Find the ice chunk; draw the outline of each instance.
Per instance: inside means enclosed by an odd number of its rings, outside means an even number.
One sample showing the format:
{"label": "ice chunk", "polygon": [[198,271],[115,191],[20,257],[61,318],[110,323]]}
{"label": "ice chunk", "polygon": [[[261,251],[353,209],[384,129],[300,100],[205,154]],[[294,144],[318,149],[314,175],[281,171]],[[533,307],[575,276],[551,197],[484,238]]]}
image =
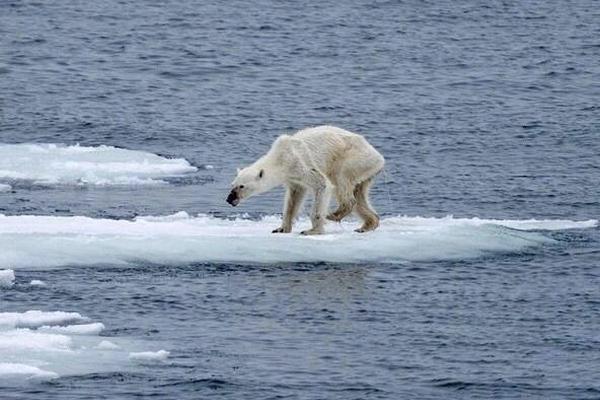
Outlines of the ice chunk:
{"label": "ice chunk", "polygon": [[53,372],[44,370],[37,367],[25,364],[15,363],[0,363],[0,379],[5,380],[5,379],[18,378],[32,379],[36,378],[43,379],[48,379],[57,378],[59,375]]}
{"label": "ice chunk", "polygon": [[42,333],[37,331],[33,331],[29,329],[15,329],[6,331],[0,331],[0,352],[8,350],[13,352],[16,351],[28,352],[36,350],[53,351],[69,351],[71,346],[72,341],[70,337],[60,334]]}
{"label": "ice chunk", "polygon": [[31,280],[30,283],[31,286],[46,286],[46,283],[44,281],[38,280]]}
{"label": "ice chunk", "polygon": [[155,352],[150,351],[140,352],[135,352],[129,353],[129,359],[133,361],[140,362],[144,362],[165,361],[171,353],[164,350],[160,350]]}
{"label": "ice chunk", "polygon": [[71,265],[88,266],[101,264],[128,265],[139,263],[176,264],[198,262],[264,263],[283,262],[396,262],[427,260],[453,260],[470,258],[496,252],[517,253],[529,248],[554,242],[551,238],[539,231],[597,227],[597,220],[578,221],[564,220],[501,220],[456,218],[390,217],[382,219],[380,228],[374,232],[359,234],[352,231],[360,222],[354,221],[326,225],[326,235],[302,237],[297,232],[308,227],[311,221],[301,218],[293,234],[271,234],[271,230],[282,224],[280,217],[270,216],[258,221],[244,218],[221,219],[205,215],[191,216],[183,212],[169,216],[139,217],[133,220],[97,219],[80,216],[0,216],[0,265],[9,265],[13,268],[56,267]]}
{"label": "ice chunk", "polygon": [[121,347],[112,342],[107,340],[102,340],[96,347],[97,349],[106,350],[117,350],[121,348]]}
{"label": "ice chunk", "polygon": [[[88,319],[76,313],[30,311],[22,313],[2,313],[0,328],[0,388],[5,381],[21,382],[32,378],[45,379],[71,375],[80,375],[92,373],[113,372],[136,368],[134,360],[140,363],[163,360],[169,355],[166,351],[150,352],[142,351],[145,345],[126,338],[112,337],[108,340],[98,335],[105,327],[100,321],[85,324],[67,325],[68,321],[80,322]],[[26,328],[18,327],[24,325],[30,326]],[[133,351],[140,351],[140,353],[130,353]]]}
{"label": "ice chunk", "polygon": [[12,269],[8,269],[6,270],[0,270],[0,288],[5,287],[3,288],[10,287],[13,285],[15,279],[15,275],[13,270]]}
{"label": "ice chunk", "polygon": [[132,185],[161,183],[161,178],[183,175],[198,170],[185,159],[169,159],[155,154],[142,151],[129,150],[108,146],[86,147],[77,145],[73,146],[67,146],[59,144],[1,144],[0,149],[0,179],[26,180],[44,184],[111,185]]}
{"label": "ice chunk", "polygon": [[63,326],[42,326],[39,330],[78,335],[97,335],[105,329],[104,324],[96,322],[97,323],[83,324]]}
{"label": "ice chunk", "polygon": [[0,192],[7,192],[12,190],[12,187],[10,185],[6,184],[4,184],[0,183]]}
{"label": "ice chunk", "polygon": [[47,312],[36,310],[30,310],[23,313],[15,312],[0,312],[0,328],[4,327],[19,328],[36,328],[46,325],[50,326],[55,325],[65,325],[70,323],[87,321],[88,319],[75,312],[65,312],[59,311]]}

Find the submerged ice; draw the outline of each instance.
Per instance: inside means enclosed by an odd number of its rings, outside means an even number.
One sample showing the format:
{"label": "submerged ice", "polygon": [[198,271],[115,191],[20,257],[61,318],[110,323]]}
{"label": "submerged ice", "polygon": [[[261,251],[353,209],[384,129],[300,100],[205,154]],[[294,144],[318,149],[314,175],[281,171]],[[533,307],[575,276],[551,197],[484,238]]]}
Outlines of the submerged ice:
{"label": "submerged ice", "polygon": [[[0,144],[0,180],[9,181],[18,181],[23,180],[41,184],[116,185],[145,184],[161,182],[162,178],[178,176],[198,170],[184,159],[169,159],[152,153],[124,149],[108,146],[86,147],[77,145],[71,146],[56,144]],[[11,190],[9,185],[1,184],[0,191]]]}
{"label": "submerged ice", "polygon": [[[67,217],[51,216],[0,216],[0,267],[23,268],[44,268],[65,266],[120,265],[143,263],[240,262],[257,263],[290,262],[394,262],[426,260],[445,260],[471,258],[494,252],[513,253],[552,242],[542,231],[594,227],[598,221],[540,220],[496,220],[453,218],[391,217],[382,219],[380,228],[375,232],[360,234],[353,232],[357,222],[327,225],[325,235],[304,237],[297,234],[270,234],[271,230],[280,224],[279,217],[271,216],[258,221],[242,218],[222,219],[204,215],[192,217],[183,212],[163,217],[139,217],[132,220],[97,219],[80,216]],[[309,225],[309,221],[301,220],[296,232]]]}

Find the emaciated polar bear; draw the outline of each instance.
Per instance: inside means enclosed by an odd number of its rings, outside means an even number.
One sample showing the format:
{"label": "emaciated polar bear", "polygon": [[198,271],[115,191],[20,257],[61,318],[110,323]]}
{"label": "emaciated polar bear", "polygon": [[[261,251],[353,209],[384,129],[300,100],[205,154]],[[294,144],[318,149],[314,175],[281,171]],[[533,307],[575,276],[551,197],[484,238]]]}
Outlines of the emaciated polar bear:
{"label": "emaciated polar bear", "polygon": [[324,217],[328,210],[331,192],[335,192],[338,204],[337,210],[326,216],[329,220],[340,221],[355,210],[364,222],[357,232],[364,232],[376,229],[379,224],[379,217],[369,203],[368,192],[374,177],[384,166],[384,157],[369,144],[365,138],[357,134],[332,126],[320,126],[301,130],[293,135],[283,135],[276,139],[268,153],[249,166],[240,170],[232,184],[232,189],[227,199],[228,203],[235,207],[242,200],[280,185],[287,186],[282,227],[274,229],[273,233],[291,233],[293,222],[298,213],[307,190],[314,191],[314,201],[311,213],[312,229],[301,232],[306,235],[323,233]]}

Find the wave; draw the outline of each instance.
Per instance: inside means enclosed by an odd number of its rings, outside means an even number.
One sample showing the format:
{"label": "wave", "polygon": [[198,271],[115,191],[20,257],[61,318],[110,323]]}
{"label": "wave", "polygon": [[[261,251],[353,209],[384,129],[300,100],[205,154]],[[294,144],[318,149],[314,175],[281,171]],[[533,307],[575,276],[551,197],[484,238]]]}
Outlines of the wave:
{"label": "wave", "polygon": [[[352,231],[358,223],[327,224],[325,235],[304,237],[298,234],[270,234],[271,230],[281,223],[280,217],[269,216],[257,221],[241,217],[225,219],[204,215],[193,217],[181,212],[170,216],[156,217],[139,217],[133,220],[97,219],[81,216],[0,216],[0,268],[46,268],[66,266],[125,265],[144,263],[178,264],[200,262],[253,263],[297,262],[378,262],[396,263],[405,261],[466,259],[493,253],[517,253],[529,248],[551,243],[553,239],[541,231],[596,227],[597,220],[580,221],[560,220],[499,220],[454,218],[392,217],[382,219],[380,228],[374,232],[359,234]],[[303,219],[297,225],[296,232],[309,226],[309,221]]]}
{"label": "wave", "polygon": [[[164,183],[163,178],[179,176],[198,170],[185,159],[168,159],[152,153],[124,149],[107,146],[88,147],[76,145],[72,146],[67,146],[59,144],[0,144],[0,179],[12,181],[30,181],[36,184],[57,185],[131,185]],[[1,185],[0,190],[5,191],[11,190],[9,185]]]}

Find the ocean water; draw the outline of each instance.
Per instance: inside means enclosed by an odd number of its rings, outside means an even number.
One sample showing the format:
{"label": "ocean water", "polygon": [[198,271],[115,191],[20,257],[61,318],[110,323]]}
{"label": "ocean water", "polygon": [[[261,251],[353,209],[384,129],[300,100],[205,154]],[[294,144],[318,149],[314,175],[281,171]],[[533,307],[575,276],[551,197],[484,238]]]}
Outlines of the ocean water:
{"label": "ocean water", "polygon": [[[153,397],[159,399],[316,399],[481,398],[600,399],[600,241],[598,188],[600,184],[600,13],[595,2],[524,1],[519,3],[399,1],[245,2],[107,1],[102,2],[0,1],[0,399],[101,399]],[[309,222],[302,216],[295,234],[273,236],[269,232],[279,224],[283,191],[278,189],[232,208],[224,201],[236,170],[263,154],[279,134],[326,123],[363,134],[386,158],[386,168],[372,189],[372,202],[383,218],[380,230],[364,235],[352,233],[359,221],[328,225],[325,236],[305,238],[296,233]]]}

